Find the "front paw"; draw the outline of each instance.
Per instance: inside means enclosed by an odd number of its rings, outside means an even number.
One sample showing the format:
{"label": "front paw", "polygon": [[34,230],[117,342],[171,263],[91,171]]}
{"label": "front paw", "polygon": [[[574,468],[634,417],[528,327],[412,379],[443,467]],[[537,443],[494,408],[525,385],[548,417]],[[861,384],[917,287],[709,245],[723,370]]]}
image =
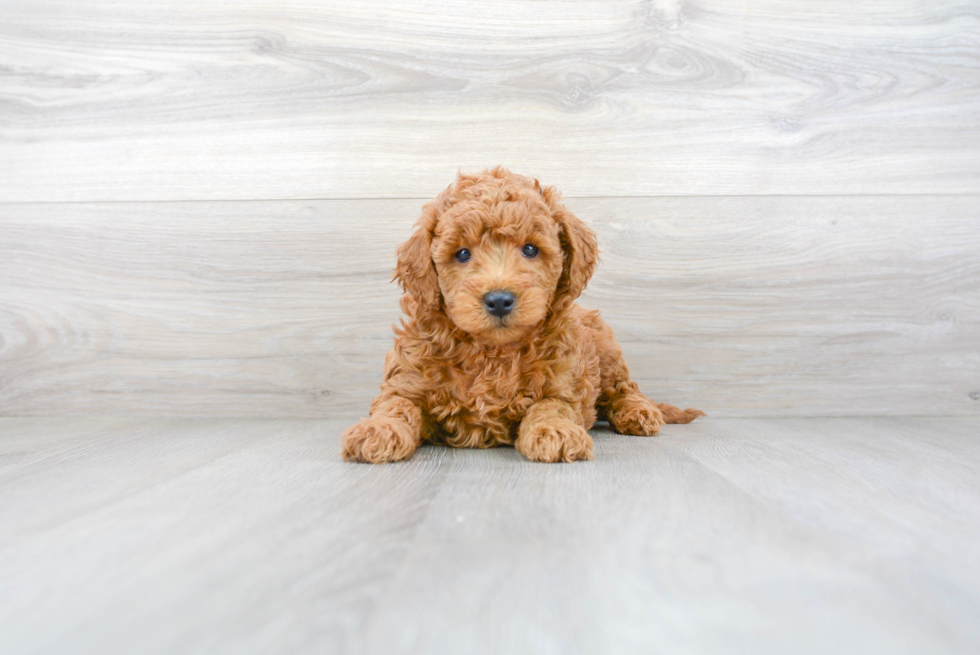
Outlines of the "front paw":
{"label": "front paw", "polygon": [[593,459],[593,439],[582,426],[567,419],[559,419],[540,423],[531,426],[522,426],[514,447],[530,460],[544,462],[568,462]]}
{"label": "front paw", "polygon": [[420,440],[414,435],[412,427],[404,421],[385,417],[365,419],[347,429],[343,435],[343,458],[348,461],[379,463],[403,460],[411,456],[418,446]]}
{"label": "front paw", "polygon": [[620,434],[643,436],[652,436],[658,433],[661,427],[665,422],[665,418],[661,410],[645,397],[637,394],[621,398],[610,407],[608,413],[608,419],[611,426]]}

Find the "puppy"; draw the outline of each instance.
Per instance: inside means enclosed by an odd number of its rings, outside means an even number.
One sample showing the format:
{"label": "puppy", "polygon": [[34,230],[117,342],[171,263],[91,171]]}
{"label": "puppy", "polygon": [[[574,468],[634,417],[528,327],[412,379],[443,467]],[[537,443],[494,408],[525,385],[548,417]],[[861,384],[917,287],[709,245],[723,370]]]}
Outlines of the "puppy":
{"label": "puppy", "polygon": [[349,428],[343,435],[343,455],[346,460],[376,463],[408,459],[424,440],[456,447],[488,447],[511,444],[528,459],[547,463],[593,459],[593,440],[587,430],[602,417],[620,434],[654,436],[663,423],[689,423],[703,412],[650,402],[631,379],[614,334],[597,313],[575,305],[597,265],[598,252],[595,234],[560,202],[557,190],[499,167],[476,175],[463,175],[424,207],[412,237],[398,248],[395,278],[405,293],[400,304],[406,316],[395,330],[395,346],[386,358],[381,393],[371,404],[370,416]]}

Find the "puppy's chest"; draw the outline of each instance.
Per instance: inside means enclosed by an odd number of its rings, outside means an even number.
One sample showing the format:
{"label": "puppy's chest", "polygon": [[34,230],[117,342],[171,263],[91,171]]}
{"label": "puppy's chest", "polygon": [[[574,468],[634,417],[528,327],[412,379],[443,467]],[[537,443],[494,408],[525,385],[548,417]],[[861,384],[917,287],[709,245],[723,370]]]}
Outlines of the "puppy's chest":
{"label": "puppy's chest", "polygon": [[543,397],[543,376],[530,375],[517,358],[513,360],[494,360],[484,363],[458,363],[450,370],[450,375],[453,380],[451,387],[453,399],[469,412],[492,418],[511,418],[518,421],[529,406]]}
{"label": "puppy's chest", "polygon": [[514,442],[517,426],[529,408],[543,397],[546,375],[529,370],[517,358],[470,362],[445,362],[444,383],[434,390],[430,405],[434,417],[446,433],[446,439],[464,446],[485,446]]}

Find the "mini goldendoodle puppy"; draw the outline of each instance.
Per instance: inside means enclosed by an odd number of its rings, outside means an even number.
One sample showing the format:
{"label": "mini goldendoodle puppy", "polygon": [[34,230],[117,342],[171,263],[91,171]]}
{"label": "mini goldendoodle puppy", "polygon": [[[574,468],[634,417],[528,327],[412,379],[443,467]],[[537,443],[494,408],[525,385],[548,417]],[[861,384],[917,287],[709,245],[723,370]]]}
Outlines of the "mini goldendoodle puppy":
{"label": "mini goldendoodle puppy", "polygon": [[401,306],[407,317],[396,330],[395,346],[386,358],[381,394],[372,402],[370,415],[343,434],[343,457],[348,460],[377,463],[407,459],[424,440],[456,447],[511,445],[529,459],[545,462],[573,461],[593,458],[593,439],[587,431],[600,416],[621,434],[655,435],[663,423],[689,423],[703,412],[650,402],[633,382],[612,331],[596,313],[575,305],[598,263],[596,235],[560,203],[558,191],[499,167],[476,175],[463,175],[424,208],[413,236],[398,249],[395,277],[404,291]]}

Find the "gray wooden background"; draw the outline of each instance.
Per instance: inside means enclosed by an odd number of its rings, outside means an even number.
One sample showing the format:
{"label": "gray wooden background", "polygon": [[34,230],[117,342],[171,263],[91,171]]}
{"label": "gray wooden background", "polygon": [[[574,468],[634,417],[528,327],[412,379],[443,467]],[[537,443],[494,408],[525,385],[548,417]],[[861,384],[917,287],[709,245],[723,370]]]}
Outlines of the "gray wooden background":
{"label": "gray wooden background", "polygon": [[617,331],[641,387],[658,399],[700,407],[715,416],[980,414],[980,3],[939,1],[527,2],[132,2],[1,0],[0,5],[0,415],[112,414],[242,416],[353,416],[366,413],[398,315],[396,289],[389,282],[396,245],[407,236],[422,204],[464,170],[501,164],[562,188],[570,206],[599,232],[604,261],[582,303],[600,310]]}

